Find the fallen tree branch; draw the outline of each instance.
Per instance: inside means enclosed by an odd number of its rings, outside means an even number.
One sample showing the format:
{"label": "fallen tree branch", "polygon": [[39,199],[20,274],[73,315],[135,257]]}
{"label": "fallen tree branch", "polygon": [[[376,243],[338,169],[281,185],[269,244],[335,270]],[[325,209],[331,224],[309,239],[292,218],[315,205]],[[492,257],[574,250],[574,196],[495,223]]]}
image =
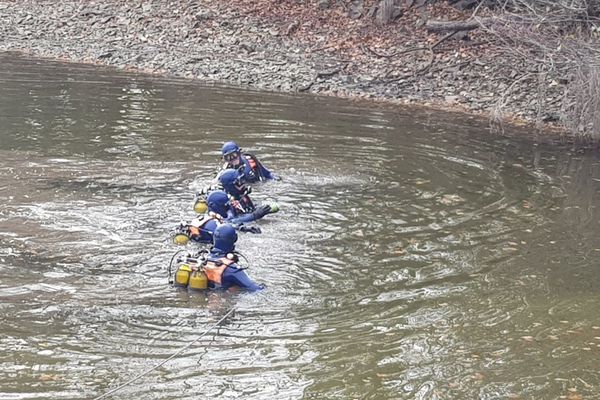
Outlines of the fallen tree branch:
{"label": "fallen tree branch", "polygon": [[328,71],[324,71],[318,72],[312,80],[312,81],[305,85],[297,88],[298,93],[299,92],[304,92],[309,90],[319,79],[324,78],[328,78],[340,72],[342,68],[341,67]]}
{"label": "fallen tree branch", "polygon": [[404,75],[386,80],[384,83],[391,83],[396,82],[407,79],[413,78],[421,74],[427,70],[433,65],[435,58],[435,53],[433,52],[433,48],[429,47],[430,53],[430,58],[427,64],[411,74]]}
{"label": "fallen tree branch", "polygon": [[286,36],[288,36],[299,27],[299,25],[298,21],[294,21],[288,25],[284,34]]}
{"label": "fallen tree branch", "polygon": [[453,31],[448,34],[440,39],[430,47],[431,51],[446,40],[450,38],[459,32],[460,31]]}
{"label": "fallen tree branch", "polygon": [[317,81],[313,79],[313,80],[306,85],[297,88],[298,93],[299,92],[304,92],[309,90],[316,82]]}
{"label": "fallen tree branch", "polygon": [[311,53],[315,53],[316,52],[330,49],[335,47],[335,45],[333,44],[329,44],[327,45],[315,48],[310,50]]}
{"label": "fallen tree branch", "polygon": [[405,82],[400,82],[403,84],[407,84],[416,82],[415,78],[421,73],[427,70],[433,74],[442,71],[447,68],[459,68],[472,62],[474,60],[469,60],[461,62],[456,64],[450,65],[446,65],[431,69],[433,63],[431,59],[430,62],[424,67],[412,74],[407,74],[400,76],[393,77],[388,79],[381,79],[374,82],[374,83],[383,84],[399,82],[399,81],[406,80]]}
{"label": "fallen tree branch", "polygon": [[432,51],[443,42],[458,33],[460,31],[453,31],[440,39],[431,46],[429,47],[417,47],[411,48],[404,50],[398,51],[391,54],[385,54],[379,53],[369,47],[365,45],[361,45],[361,49],[362,49],[364,53],[369,52],[378,57],[383,58],[390,58],[398,55],[405,54],[412,52],[421,51]]}
{"label": "fallen tree branch", "polygon": [[478,18],[473,20],[463,21],[427,21],[426,28],[428,32],[436,32],[453,31],[457,32],[462,31],[468,31],[477,29],[481,27],[489,25],[490,22],[497,21],[497,18]]}
{"label": "fallen tree branch", "polygon": [[325,78],[330,77],[340,72],[341,70],[341,68],[336,68],[336,69],[329,71],[322,71],[317,73],[316,78]]}

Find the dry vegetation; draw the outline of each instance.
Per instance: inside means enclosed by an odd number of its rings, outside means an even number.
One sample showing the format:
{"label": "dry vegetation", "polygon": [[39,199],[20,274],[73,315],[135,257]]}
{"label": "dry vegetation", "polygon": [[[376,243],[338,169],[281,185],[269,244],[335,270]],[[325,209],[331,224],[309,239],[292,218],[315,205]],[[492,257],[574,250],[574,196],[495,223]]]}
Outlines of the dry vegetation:
{"label": "dry vegetation", "polygon": [[184,0],[49,0],[43,3],[33,0],[0,2],[0,50],[21,51],[35,56],[93,63],[277,91],[314,93],[345,97],[379,99],[401,104],[419,104],[460,110],[490,116],[494,126],[501,126],[505,121],[536,122],[540,126],[560,126],[577,135],[600,140],[600,0]]}
{"label": "dry vegetation", "polygon": [[[487,25],[482,22],[482,27],[499,39],[499,47],[505,52],[525,58],[537,70],[538,92],[538,102],[540,110],[547,106],[546,93],[555,88],[562,88],[560,121],[570,132],[600,140],[600,2],[596,0],[507,0],[494,2],[501,11],[499,24]],[[499,110],[494,111],[496,115],[501,114],[502,101],[499,101]]]}
{"label": "dry vegetation", "polygon": [[[319,35],[327,38],[318,48],[342,52],[346,57],[359,57],[367,52],[390,61],[390,72],[382,78],[384,82],[397,82],[421,74],[439,60],[432,50],[448,39],[454,39],[448,46],[462,47],[461,52],[492,52],[497,61],[517,60],[526,62],[527,68],[515,68],[504,91],[497,96],[496,105],[490,112],[493,123],[500,123],[512,113],[508,106],[519,94],[525,83],[535,92],[534,119],[540,126],[548,123],[559,124],[578,135],[600,140],[600,0],[451,0],[447,1],[427,0],[328,0],[283,2],[271,0],[246,0],[229,2],[241,11],[277,20],[286,31],[309,40]],[[405,75],[395,73],[392,58],[420,51],[426,60],[421,67]],[[478,45],[463,46],[456,38],[462,38],[468,31],[470,42]],[[548,108],[558,112],[545,113]],[[425,54],[431,52],[431,61]]]}

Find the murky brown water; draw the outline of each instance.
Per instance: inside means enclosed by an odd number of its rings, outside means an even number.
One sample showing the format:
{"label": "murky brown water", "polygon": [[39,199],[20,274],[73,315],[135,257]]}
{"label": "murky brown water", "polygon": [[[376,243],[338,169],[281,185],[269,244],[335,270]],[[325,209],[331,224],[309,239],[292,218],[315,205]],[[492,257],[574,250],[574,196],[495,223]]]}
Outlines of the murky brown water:
{"label": "murky brown water", "polygon": [[[233,306],[235,315],[180,356],[116,393],[113,398],[144,399],[443,399],[600,399],[600,210],[600,159],[597,155],[490,135],[482,124],[458,115],[409,110],[386,110],[340,100],[243,91],[30,60],[0,54],[0,399],[93,399],[164,360],[205,331]],[[242,236],[237,247],[253,262],[248,274],[269,288],[260,294],[188,294],[167,286],[166,267],[175,248],[169,243],[169,229],[190,216],[193,190],[213,178],[222,141],[232,139],[256,153],[285,180],[257,187],[255,198],[278,200],[283,211],[260,222],[264,234]]]}

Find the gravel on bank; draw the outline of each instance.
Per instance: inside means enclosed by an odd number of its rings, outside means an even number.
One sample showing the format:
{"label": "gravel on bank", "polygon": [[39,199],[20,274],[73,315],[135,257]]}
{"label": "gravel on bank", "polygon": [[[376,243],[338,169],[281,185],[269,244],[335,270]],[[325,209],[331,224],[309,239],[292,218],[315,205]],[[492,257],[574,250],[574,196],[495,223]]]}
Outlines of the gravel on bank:
{"label": "gravel on bank", "polygon": [[[379,26],[363,15],[368,11],[344,10],[319,2],[277,2],[272,0],[218,1],[200,0],[194,1],[132,0],[94,1],[56,0],[40,1],[25,0],[21,1],[0,1],[0,51],[18,51],[32,56],[105,65],[146,72],[276,91],[314,93],[353,98],[368,98],[400,103],[429,105],[524,121],[557,121],[562,101],[560,88],[546,93],[544,110],[538,106],[538,85],[534,73],[528,74],[528,60],[519,60],[498,50],[480,33],[471,33],[466,37],[458,38],[426,33],[421,15],[408,9],[391,25]],[[447,17],[456,10],[442,8],[428,10],[429,17]]]}

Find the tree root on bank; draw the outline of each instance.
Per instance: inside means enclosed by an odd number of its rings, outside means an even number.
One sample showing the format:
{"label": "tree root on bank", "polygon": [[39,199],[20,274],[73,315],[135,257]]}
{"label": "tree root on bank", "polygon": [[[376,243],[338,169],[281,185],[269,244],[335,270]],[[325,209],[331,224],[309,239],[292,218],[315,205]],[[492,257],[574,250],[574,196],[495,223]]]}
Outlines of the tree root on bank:
{"label": "tree root on bank", "polygon": [[430,55],[428,62],[422,67],[410,74],[389,78],[389,74],[385,74],[387,75],[376,83],[392,83],[413,78],[425,72],[431,68],[435,60],[435,48],[459,32],[459,29],[449,33],[441,38],[432,45],[428,47],[418,47],[404,50],[388,55],[379,54],[367,46],[363,45],[362,44],[361,49],[364,53],[369,52],[379,57],[388,58],[403,54],[406,54],[410,52],[423,51],[428,51]]}
{"label": "tree root on bank", "polygon": [[439,45],[459,32],[461,32],[457,30],[446,35],[429,47],[416,47],[408,49],[395,52],[391,54],[382,54],[377,52],[369,47],[365,45],[360,45],[361,50],[366,54],[367,52],[381,58],[391,58],[400,55],[418,51],[432,51]]}

